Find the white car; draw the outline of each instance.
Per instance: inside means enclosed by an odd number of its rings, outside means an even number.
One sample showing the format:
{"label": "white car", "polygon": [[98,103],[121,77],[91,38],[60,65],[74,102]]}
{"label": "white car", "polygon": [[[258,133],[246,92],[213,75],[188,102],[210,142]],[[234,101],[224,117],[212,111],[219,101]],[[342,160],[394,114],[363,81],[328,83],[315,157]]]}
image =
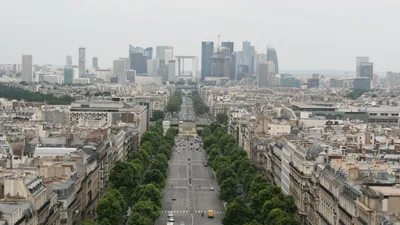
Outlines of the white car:
{"label": "white car", "polygon": [[174,217],[169,217],[168,220],[170,222],[174,222]]}
{"label": "white car", "polygon": [[172,212],[169,212],[168,214],[168,218],[173,217],[174,216]]}

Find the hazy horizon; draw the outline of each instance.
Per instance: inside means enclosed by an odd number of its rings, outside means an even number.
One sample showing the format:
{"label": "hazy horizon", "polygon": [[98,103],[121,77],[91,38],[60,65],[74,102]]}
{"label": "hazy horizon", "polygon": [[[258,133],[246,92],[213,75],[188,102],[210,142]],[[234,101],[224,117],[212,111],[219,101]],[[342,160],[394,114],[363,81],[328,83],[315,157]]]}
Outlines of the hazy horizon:
{"label": "hazy horizon", "polygon": [[157,0],[140,1],[134,0],[71,0],[67,1],[41,0],[34,1],[21,0],[2,3],[2,13],[0,23],[2,30],[2,40],[0,44],[0,64],[20,63],[22,54],[33,54],[33,64],[45,64],[64,65],[67,55],[72,55],[74,64],[77,64],[78,48],[82,46],[86,47],[86,59],[89,66],[93,56],[98,56],[101,69],[111,67],[112,60],[122,57],[128,57],[128,45],[147,47],[155,47],[159,45],[173,45],[175,55],[201,55],[201,41],[216,41],[219,33],[222,41],[235,41],[235,51],[242,50],[242,41],[249,40],[259,53],[266,53],[266,45],[272,45],[277,50],[280,68],[296,68],[303,70],[328,70],[355,71],[356,56],[369,56],[374,65],[374,71],[400,71],[398,60],[400,32],[393,26],[399,18],[400,1],[386,0],[382,2],[369,2],[357,0],[349,1],[340,0],[328,2],[313,0],[295,1],[297,0],[267,1],[254,0],[246,2],[234,0],[228,2],[219,0],[188,1],[178,0],[163,1]]}

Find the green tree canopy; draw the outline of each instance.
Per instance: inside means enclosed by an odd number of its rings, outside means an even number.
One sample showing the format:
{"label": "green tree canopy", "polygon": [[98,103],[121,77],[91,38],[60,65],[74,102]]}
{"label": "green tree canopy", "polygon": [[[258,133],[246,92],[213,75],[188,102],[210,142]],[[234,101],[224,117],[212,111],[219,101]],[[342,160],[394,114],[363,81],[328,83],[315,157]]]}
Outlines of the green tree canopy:
{"label": "green tree canopy", "polygon": [[110,172],[109,178],[110,184],[111,182],[112,187],[117,188],[117,189],[124,186],[127,187],[134,187],[139,184],[139,183],[141,176],[138,169],[131,163],[127,162],[117,161],[114,165]]}
{"label": "green tree canopy", "polygon": [[234,178],[230,177],[229,177],[221,183],[220,190],[221,188],[220,195],[221,199],[222,199],[225,201],[229,202],[236,198],[237,184],[236,180]]}
{"label": "green tree canopy", "polygon": [[236,198],[230,203],[228,205],[225,215],[222,220],[222,224],[225,225],[242,225],[251,222],[254,214],[250,207],[247,206],[245,202],[242,198]]}
{"label": "green tree canopy", "polygon": [[153,110],[152,114],[151,121],[163,120],[165,115],[164,116],[164,112],[159,110]]}
{"label": "green tree canopy", "polygon": [[114,195],[110,194],[109,194],[100,199],[98,204],[97,207],[97,211],[98,221],[101,221],[100,222],[105,219],[116,222],[116,224],[119,224],[123,211],[122,207],[121,209],[121,204]]}

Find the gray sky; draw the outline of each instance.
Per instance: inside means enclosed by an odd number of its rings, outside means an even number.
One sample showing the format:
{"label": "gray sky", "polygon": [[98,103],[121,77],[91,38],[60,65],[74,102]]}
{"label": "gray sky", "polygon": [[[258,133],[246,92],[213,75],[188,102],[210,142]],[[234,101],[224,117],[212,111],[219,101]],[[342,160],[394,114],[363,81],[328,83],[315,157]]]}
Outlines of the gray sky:
{"label": "gray sky", "polygon": [[111,67],[113,58],[128,57],[128,44],[142,46],[173,45],[175,55],[193,55],[200,56],[202,39],[216,41],[219,32],[223,41],[231,40],[235,42],[235,50],[241,50],[243,40],[250,40],[258,52],[266,53],[266,44],[273,45],[277,50],[281,69],[330,69],[355,70],[355,56],[369,56],[374,63],[376,71],[400,71],[400,31],[396,21],[400,21],[400,0],[329,0],[195,0],[35,0],[2,0],[0,19],[0,63],[20,63],[22,54],[32,54],[35,64],[49,63],[59,65],[65,64],[66,55],[71,54],[73,58],[73,63],[77,65],[78,47],[84,45],[87,49],[87,61],[91,61],[91,56],[98,56],[100,67]]}

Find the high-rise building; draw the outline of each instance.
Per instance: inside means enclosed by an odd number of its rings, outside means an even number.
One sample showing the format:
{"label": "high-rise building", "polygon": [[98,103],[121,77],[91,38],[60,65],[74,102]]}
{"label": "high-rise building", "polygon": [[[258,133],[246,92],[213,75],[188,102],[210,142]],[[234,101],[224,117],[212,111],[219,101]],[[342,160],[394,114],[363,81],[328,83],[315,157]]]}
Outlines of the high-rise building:
{"label": "high-rise building", "polygon": [[23,81],[28,82],[33,82],[33,64],[32,55],[22,55],[22,75]]}
{"label": "high-rise building", "polygon": [[289,88],[301,88],[302,84],[301,80],[297,79],[293,77],[282,78],[281,76],[280,83],[280,87]]}
{"label": "high-rise building", "polygon": [[267,59],[268,61],[272,61],[274,63],[275,69],[275,75],[278,74],[279,74],[279,66],[277,54],[276,50],[273,47],[267,46]]}
{"label": "high-rise building", "polygon": [[113,61],[113,74],[117,76],[120,74],[124,74],[125,72],[125,60],[123,59],[118,59]]}
{"label": "high-rise building", "polygon": [[373,63],[371,62],[362,62],[360,63],[359,72],[359,77],[366,77],[370,79],[372,82],[373,76]]}
{"label": "high-rise building", "polygon": [[64,70],[64,84],[72,84],[74,79],[73,68],[71,67],[72,68],[65,67]]}
{"label": "high-rise building", "polygon": [[98,57],[93,57],[92,60],[92,67],[94,68],[98,68]]}
{"label": "high-rise building", "polygon": [[249,68],[249,72],[253,74],[255,73],[254,63],[255,57],[255,47],[251,45],[252,44],[248,41],[244,41],[243,43],[243,47],[242,52],[243,61],[242,65],[247,65]]}
{"label": "high-rise building", "polygon": [[330,81],[330,88],[343,88],[344,86],[344,81],[343,79],[331,78]]}
{"label": "high-rise building", "polygon": [[147,58],[148,59],[152,59],[153,57],[153,48],[151,47],[149,47],[144,50],[144,54]]}
{"label": "high-rise building", "polygon": [[211,76],[211,58],[214,52],[214,43],[212,42],[202,42],[202,46],[201,70],[201,79],[202,81],[207,77]]}
{"label": "high-rise building", "polygon": [[225,77],[229,78],[230,76],[230,57],[223,54],[220,53],[222,52],[216,52],[211,58],[211,77]]}
{"label": "high-rise building", "polygon": [[157,58],[155,59],[151,59],[147,60],[147,75],[152,76],[156,76],[158,75],[158,71],[160,67],[160,62],[161,60]]}
{"label": "high-rise building", "polygon": [[78,63],[79,69],[79,74],[80,76],[86,73],[85,63],[86,57],[86,49],[84,47],[80,47],[79,50],[79,65]]}
{"label": "high-rise building", "polygon": [[367,77],[356,77],[355,79],[354,77],[353,84],[353,89],[366,90],[370,90],[371,88],[371,80]]}
{"label": "high-rise building", "polygon": [[369,57],[357,57],[356,60],[356,77],[360,77],[360,67],[361,63],[369,62]]}
{"label": "high-rise building", "polygon": [[126,70],[130,70],[131,69],[130,66],[130,59],[128,58],[119,58],[120,60],[124,60],[124,68],[125,72]]}
{"label": "high-rise building", "polygon": [[176,67],[175,60],[170,60],[168,64],[168,81],[175,81],[176,71]]}
{"label": "high-rise building", "polygon": [[127,70],[126,73],[126,77],[127,81],[129,81],[131,83],[135,83],[136,81],[136,71],[134,70]]}
{"label": "high-rise building", "polygon": [[144,49],[140,47],[135,47],[131,45],[129,45],[129,52],[130,64],[130,68],[136,71],[136,74],[146,74],[147,70],[147,58],[144,54]]}
{"label": "high-rise building", "polygon": [[164,61],[165,64],[167,65],[170,61],[174,59],[173,56],[173,49],[171,48],[169,49],[165,49],[164,56],[165,56]]}
{"label": "high-rise building", "polygon": [[[168,62],[167,59],[167,57],[169,57],[172,58],[168,60],[173,60],[173,47],[171,46],[157,46],[156,49],[156,58],[161,59],[159,60],[164,60],[164,62]],[[167,55],[168,53],[168,56]]]}
{"label": "high-rise building", "polygon": [[71,68],[72,68],[72,56],[70,55],[69,54],[66,58],[66,67]]}
{"label": "high-rise building", "polygon": [[231,55],[234,51],[234,42],[222,42],[221,45],[223,47],[225,47],[229,49],[229,55]]}
{"label": "high-rise building", "polygon": [[264,62],[259,64],[258,67],[259,72],[258,81],[258,86],[262,88],[265,87],[273,87],[274,85],[274,77],[275,77],[274,73],[275,69],[274,67],[274,63],[270,61],[266,62],[266,63]]}
{"label": "high-rise building", "polygon": [[316,79],[310,78],[312,79],[307,79],[307,87],[308,89],[313,88],[318,88],[320,84],[320,79]]}
{"label": "high-rise building", "polygon": [[256,55],[255,66],[255,74],[258,75],[259,75],[259,70],[258,66],[259,64],[263,64],[268,63],[267,55],[265,54],[258,54]]}

